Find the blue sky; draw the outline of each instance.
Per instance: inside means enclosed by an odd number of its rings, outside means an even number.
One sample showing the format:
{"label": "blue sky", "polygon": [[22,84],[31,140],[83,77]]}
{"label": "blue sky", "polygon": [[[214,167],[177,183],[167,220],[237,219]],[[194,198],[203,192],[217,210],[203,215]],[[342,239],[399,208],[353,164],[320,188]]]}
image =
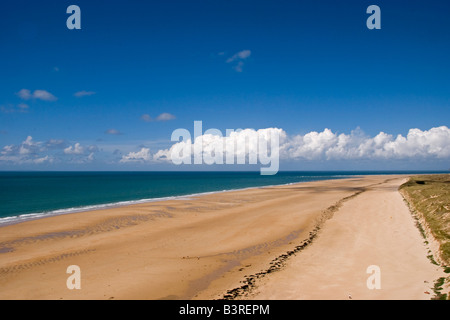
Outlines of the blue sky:
{"label": "blue sky", "polygon": [[[392,135],[391,143],[399,134],[406,137],[411,129],[420,129],[431,144],[440,138],[437,147],[443,149],[429,156],[422,153],[392,157],[337,160],[324,157],[312,162],[301,157],[286,160],[286,169],[354,168],[375,169],[449,169],[450,163],[445,146],[446,132],[435,138],[428,130],[450,125],[450,30],[448,26],[449,1],[264,1],[229,0],[163,1],[22,1],[18,0],[0,4],[0,170],[93,170],[168,169],[170,165],[143,160],[130,163],[119,162],[127,154],[147,148],[153,153],[171,147],[170,135],[177,127],[192,130],[194,120],[202,120],[205,128],[229,129],[242,128],[281,128],[291,137],[330,129],[335,135],[359,132],[370,140],[382,132]],[[76,3],[81,9],[81,30],[68,30],[66,7]],[[368,30],[366,7],[376,3],[381,9],[381,30]]]}

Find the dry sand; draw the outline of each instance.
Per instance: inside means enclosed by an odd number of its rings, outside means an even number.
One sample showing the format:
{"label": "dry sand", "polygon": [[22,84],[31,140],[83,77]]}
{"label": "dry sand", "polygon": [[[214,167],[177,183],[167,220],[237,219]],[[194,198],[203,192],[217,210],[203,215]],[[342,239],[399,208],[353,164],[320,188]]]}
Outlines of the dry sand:
{"label": "dry sand", "polygon": [[[354,299],[429,299],[434,280],[440,276],[440,270],[427,259],[427,248],[397,188],[405,180],[405,176],[368,176],[349,179],[321,181],[285,186],[260,188],[204,195],[189,199],[164,201],[46,218],[0,228],[0,299],[214,299],[233,296],[254,299],[348,299],[349,295]],[[379,265],[381,272],[381,290],[369,290],[365,283],[370,275],[365,272],[369,265]],[[81,268],[81,290],[69,290],[65,284],[69,275],[66,271],[71,264]],[[242,282],[247,278],[252,280],[250,285]]]}
{"label": "dry sand", "polygon": [[[393,180],[386,183],[375,185],[350,201],[346,201],[332,219],[327,222],[314,244],[305,249],[301,254],[292,258],[284,269],[263,280],[252,295],[253,299],[369,299],[373,300],[384,299],[392,300],[401,299],[430,299],[434,294],[430,288],[438,277],[443,275],[442,271],[427,258],[428,250],[398,190],[400,180]],[[375,272],[368,266],[378,266],[380,289],[369,289],[367,282]]]}

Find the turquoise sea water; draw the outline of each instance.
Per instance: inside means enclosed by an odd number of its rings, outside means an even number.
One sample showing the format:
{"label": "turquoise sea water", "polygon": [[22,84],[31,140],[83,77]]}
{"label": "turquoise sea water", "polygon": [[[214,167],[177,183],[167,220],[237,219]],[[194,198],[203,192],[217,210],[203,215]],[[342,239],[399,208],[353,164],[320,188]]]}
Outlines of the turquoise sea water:
{"label": "turquoise sea water", "polygon": [[60,214],[148,201],[204,193],[272,185],[277,185],[318,180],[346,178],[357,175],[388,173],[392,174],[417,172],[281,172],[273,176],[263,176],[258,172],[0,172],[0,225],[13,223],[42,216]]}

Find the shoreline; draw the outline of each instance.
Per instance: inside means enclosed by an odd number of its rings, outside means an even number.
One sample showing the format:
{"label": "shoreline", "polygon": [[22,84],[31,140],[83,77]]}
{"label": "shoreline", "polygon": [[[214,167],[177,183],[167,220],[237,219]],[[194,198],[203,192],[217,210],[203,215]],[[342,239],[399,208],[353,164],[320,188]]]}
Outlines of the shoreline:
{"label": "shoreline", "polygon": [[356,178],[364,175],[353,175],[355,176],[342,175],[331,178],[296,182],[292,182],[283,184],[266,185],[240,188],[234,189],[229,189],[214,191],[209,191],[198,193],[171,196],[155,198],[141,199],[115,202],[109,203],[89,205],[85,206],[59,209],[45,212],[28,213],[14,216],[0,217],[0,228],[11,225],[18,224],[23,222],[52,217],[62,215],[99,211],[107,209],[118,208],[140,204],[145,204],[155,202],[175,200],[189,200],[190,198],[213,194],[229,192],[243,191],[253,189],[257,189],[269,187],[285,186],[316,181],[324,181],[340,179],[345,179],[354,177]]}
{"label": "shoreline", "polygon": [[[0,240],[0,299],[208,299],[221,299],[235,288],[242,287],[242,282],[254,275],[268,270],[279,262],[278,258],[304,244],[319,227],[319,234],[304,250],[293,252],[292,257],[280,263],[284,268],[264,277],[264,281],[280,276],[299,256],[306,256],[309,251],[320,246],[320,241],[332,233],[326,231],[328,225],[340,217],[341,211],[365,195],[371,199],[366,191],[398,183],[410,175],[372,175],[366,176],[251,188],[203,195],[192,199],[170,200],[99,210],[92,214],[88,212],[54,216],[2,227]],[[69,265],[79,265],[82,271],[82,290],[68,290],[66,286],[67,275],[66,270]],[[418,253],[417,261],[407,262],[417,268],[415,272],[434,277],[434,271],[425,266]],[[417,230],[407,230],[406,239],[414,238]],[[401,222],[412,220],[411,216],[405,216],[402,210]],[[298,299],[282,291],[281,298]],[[412,241],[418,252],[423,242]],[[418,284],[406,284],[420,287],[424,285],[423,281]],[[399,252],[397,259],[402,258],[406,253]],[[351,219],[345,222],[350,225],[355,223]],[[330,208],[335,212],[327,215]]]}
{"label": "shoreline", "polygon": [[[232,189],[226,189],[214,191],[210,191],[181,195],[177,195],[153,198],[147,198],[131,200],[127,200],[87,205],[77,207],[63,208],[48,211],[24,213],[25,214],[13,215],[4,217],[0,217],[0,228],[5,226],[12,225],[28,221],[61,215],[92,211],[96,211],[119,207],[125,207],[131,205],[149,203],[159,201],[176,200],[180,199],[181,200],[185,197],[195,197],[210,194],[225,192],[243,191],[248,189],[281,186],[307,182],[354,178],[355,177],[385,175],[410,175],[431,174],[439,172],[437,171],[432,171],[428,172],[424,171],[413,172],[400,170],[398,171],[329,171],[331,173],[340,173],[338,174],[330,174],[333,178],[320,179],[314,180],[302,181],[278,184],[255,186]],[[323,173],[328,171],[305,171],[309,173]],[[16,173],[16,171],[5,171],[2,173]],[[315,176],[305,176],[310,178]],[[22,173],[21,171],[17,171],[18,173]],[[29,172],[34,173],[34,171]]]}

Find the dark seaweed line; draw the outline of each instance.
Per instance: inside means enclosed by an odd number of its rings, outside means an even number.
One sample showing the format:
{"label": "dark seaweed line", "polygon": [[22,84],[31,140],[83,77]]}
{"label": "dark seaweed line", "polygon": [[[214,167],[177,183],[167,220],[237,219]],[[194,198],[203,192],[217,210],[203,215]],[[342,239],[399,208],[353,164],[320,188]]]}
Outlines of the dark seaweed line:
{"label": "dark seaweed line", "polygon": [[309,245],[310,245],[317,236],[323,224],[333,216],[335,212],[337,212],[344,202],[354,198],[367,190],[367,187],[361,187],[352,195],[342,198],[338,202],[324,210],[318,223],[314,229],[309,233],[309,237],[293,249],[277,257],[270,262],[270,266],[268,269],[246,277],[242,286],[227,291],[227,292],[220,300],[234,300],[245,295],[248,295],[256,285],[256,280],[260,279],[271,273],[281,270],[286,265],[286,261],[292,256],[303,250]]}

